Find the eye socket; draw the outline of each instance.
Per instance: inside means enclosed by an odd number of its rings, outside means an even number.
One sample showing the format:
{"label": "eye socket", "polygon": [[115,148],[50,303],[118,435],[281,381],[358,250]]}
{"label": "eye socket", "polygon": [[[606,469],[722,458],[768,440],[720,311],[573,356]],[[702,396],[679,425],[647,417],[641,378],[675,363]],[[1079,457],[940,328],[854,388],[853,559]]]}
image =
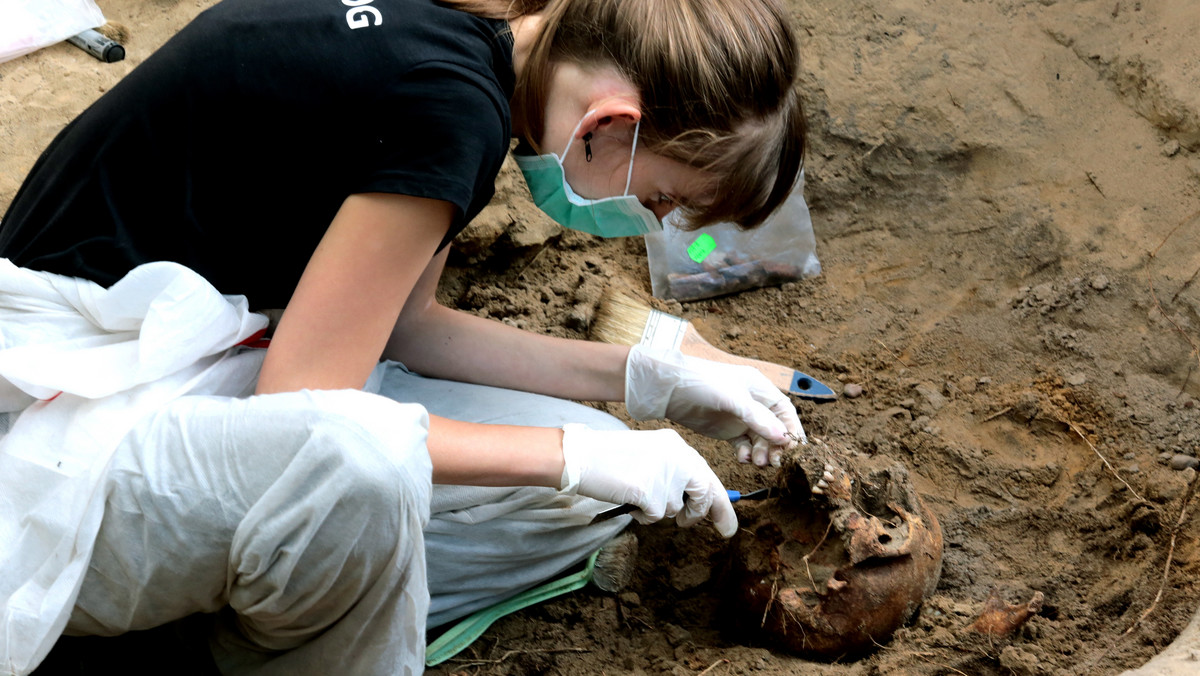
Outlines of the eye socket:
{"label": "eye socket", "polygon": [[657,204],[662,205],[678,205],[678,202],[672,197],[664,193],[660,192],[656,199]]}

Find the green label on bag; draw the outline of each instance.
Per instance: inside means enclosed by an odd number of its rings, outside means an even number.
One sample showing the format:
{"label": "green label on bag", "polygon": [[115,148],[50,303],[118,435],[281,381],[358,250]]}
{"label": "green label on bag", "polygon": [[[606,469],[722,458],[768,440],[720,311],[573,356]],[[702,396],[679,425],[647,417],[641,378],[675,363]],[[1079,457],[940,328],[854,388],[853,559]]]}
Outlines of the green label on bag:
{"label": "green label on bag", "polygon": [[716,247],[716,243],[713,237],[706,233],[701,235],[688,247],[687,252],[690,258],[698,263],[702,262]]}

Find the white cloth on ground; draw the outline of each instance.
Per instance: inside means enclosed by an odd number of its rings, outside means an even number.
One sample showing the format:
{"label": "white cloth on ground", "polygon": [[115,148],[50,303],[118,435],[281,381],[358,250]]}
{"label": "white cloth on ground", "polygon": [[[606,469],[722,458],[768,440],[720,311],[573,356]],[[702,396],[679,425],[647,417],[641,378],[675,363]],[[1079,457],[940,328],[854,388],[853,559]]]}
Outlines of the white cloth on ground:
{"label": "white cloth on ground", "polygon": [[183,394],[233,387],[243,390],[245,373],[228,359],[230,348],[266,327],[266,318],[250,313],[243,297],[222,297],[207,282],[184,266],[160,262],[139,268],[108,289],[84,280],[25,270],[0,258],[0,410],[9,415],[9,430],[0,441],[0,582],[0,673],[30,671],[48,652],[63,629],[87,567],[95,534],[103,515],[105,473],[111,453],[128,430],[145,414]]}

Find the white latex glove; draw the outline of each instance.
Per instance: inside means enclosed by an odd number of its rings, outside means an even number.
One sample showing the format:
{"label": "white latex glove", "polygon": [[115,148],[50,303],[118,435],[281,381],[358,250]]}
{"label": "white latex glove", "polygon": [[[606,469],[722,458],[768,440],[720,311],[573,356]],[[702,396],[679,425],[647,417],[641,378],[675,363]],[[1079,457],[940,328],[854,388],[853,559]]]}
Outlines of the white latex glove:
{"label": "white latex glove", "polygon": [[782,452],[807,441],[794,404],[760,372],[748,366],[726,364],[684,355],[676,350],[657,349],[638,344],[631,348],[626,366],[625,394],[626,406],[631,416],[639,420],[666,418],[713,438],[732,441],[740,462],[778,466]]}
{"label": "white latex glove", "polygon": [[627,430],[609,431],[593,430],[581,424],[564,425],[563,448],[564,468],[560,490],[569,494],[577,494],[611,503],[636,505],[639,509],[630,514],[641,523],[653,523],[665,517],[675,517],[679,526],[686,527],[696,524],[707,516],[711,518],[717,531],[724,537],[731,537],[737,531],[738,521],[726,490],[705,460],[673,430],[633,431]]}

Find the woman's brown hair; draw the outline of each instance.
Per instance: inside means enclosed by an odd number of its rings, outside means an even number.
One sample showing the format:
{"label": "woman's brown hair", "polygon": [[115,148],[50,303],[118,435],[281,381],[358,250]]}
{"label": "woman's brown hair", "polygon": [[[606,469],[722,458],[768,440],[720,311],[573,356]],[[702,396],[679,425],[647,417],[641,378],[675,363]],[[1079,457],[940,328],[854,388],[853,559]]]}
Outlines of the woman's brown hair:
{"label": "woman's brown hair", "polygon": [[441,0],[446,4],[483,17],[508,19],[540,12],[543,23],[515,89],[514,122],[535,146],[542,135],[548,84],[555,63],[616,67],[639,91],[642,114],[639,147],[712,173],[717,179],[711,204],[686,207],[684,214],[693,228],[717,222],[734,222],[746,227],[757,226],[788,197],[803,165],[805,124],[796,85],[798,70],[798,48],[788,15],[777,0]]}

